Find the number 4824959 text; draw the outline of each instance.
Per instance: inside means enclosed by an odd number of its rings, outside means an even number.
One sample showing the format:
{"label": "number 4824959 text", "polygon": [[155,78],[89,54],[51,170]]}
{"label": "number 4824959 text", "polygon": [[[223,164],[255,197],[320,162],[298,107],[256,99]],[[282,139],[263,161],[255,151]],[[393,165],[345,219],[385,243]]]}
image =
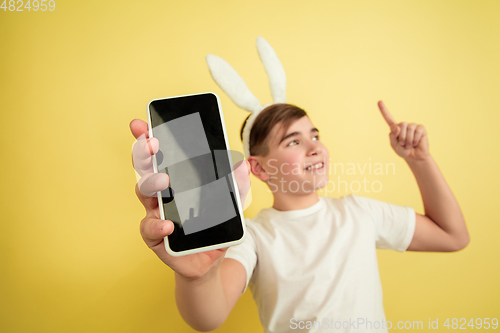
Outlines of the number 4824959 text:
{"label": "number 4824959 text", "polygon": [[29,0],[25,2],[22,0],[4,0],[1,5],[0,8],[5,11],[32,11],[30,10],[36,11],[40,10],[41,11],[54,11],[56,5],[54,0]]}

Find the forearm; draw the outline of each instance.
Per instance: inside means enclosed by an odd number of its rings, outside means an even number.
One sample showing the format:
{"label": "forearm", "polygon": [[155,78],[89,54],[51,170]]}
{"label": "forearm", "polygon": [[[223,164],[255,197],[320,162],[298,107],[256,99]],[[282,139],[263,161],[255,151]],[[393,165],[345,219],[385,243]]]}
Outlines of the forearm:
{"label": "forearm", "polygon": [[176,273],[175,275],[176,285],[175,290],[177,306],[180,313],[183,318],[192,328],[202,331],[208,331],[216,329],[223,324],[227,317],[229,312],[228,305],[220,278],[220,269],[216,269],[212,272],[209,272],[205,277],[195,280],[188,280]]}
{"label": "forearm", "polygon": [[437,164],[430,154],[426,159],[418,160],[406,160],[415,177],[420,190],[426,216],[433,220],[436,224],[448,234],[459,242],[468,243],[469,237],[465,221],[458,203],[440,170]]}

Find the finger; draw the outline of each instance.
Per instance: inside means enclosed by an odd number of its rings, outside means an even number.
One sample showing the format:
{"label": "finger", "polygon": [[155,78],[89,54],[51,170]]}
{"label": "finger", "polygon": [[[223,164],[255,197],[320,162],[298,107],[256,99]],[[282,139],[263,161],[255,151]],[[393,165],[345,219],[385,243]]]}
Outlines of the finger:
{"label": "finger", "polygon": [[386,122],[389,126],[392,131],[394,127],[394,126],[398,125],[397,124],[395,120],[386,107],[382,101],[379,101],[378,104],[379,110],[380,108],[381,113],[384,118]]}
{"label": "finger", "polygon": [[153,172],[153,160],[152,156],[158,152],[159,148],[159,141],[155,138],[146,139],[144,135],[141,135],[136,141],[132,149],[132,156],[134,169],[142,176]]}
{"label": "finger", "polygon": [[398,142],[398,137],[400,133],[400,128],[399,126],[395,126],[394,128],[389,134],[391,145],[392,147],[396,147],[399,143]]}
{"label": "finger", "polygon": [[402,146],[406,145],[405,144],[407,132],[407,123],[403,122],[399,124],[399,126],[401,131],[398,137],[399,143]]}
{"label": "finger", "polygon": [[410,123],[407,127],[407,132],[405,144],[405,148],[408,149],[412,147],[413,146],[414,134],[416,133],[414,133],[417,126],[418,125],[414,123]]}
{"label": "finger", "polygon": [[147,138],[143,133],[136,141],[133,146],[135,147],[137,146],[136,150],[137,149],[136,153],[137,153],[139,158],[148,158],[158,152],[159,146],[159,142],[157,138],[151,137],[153,138]]}
{"label": "finger", "polygon": [[415,131],[415,135],[413,141],[413,147],[419,146],[418,145],[423,137],[426,133],[425,131],[425,127],[422,125],[418,125]]}
{"label": "finger", "polygon": [[141,135],[145,134],[147,138],[148,130],[148,124],[142,120],[138,119],[135,119],[130,122],[129,126],[131,130],[132,133],[136,139],[140,137]]}
{"label": "finger", "polygon": [[206,251],[204,253],[209,256],[211,261],[221,261],[225,259],[225,253],[227,252],[228,248],[221,248],[223,249],[219,249]]}
{"label": "finger", "polygon": [[163,173],[152,173],[142,177],[138,182],[138,186],[142,195],[148,197],[152,197],[157,198],[157,192],[165,190],[169,184],[169,178],[167,174]]}
{"label": "finger", "polygon": [[155,246],[162,242],[164,237],[168,236],[172,233],[174,229],[174,225],[172,221],[168,220],[164,220],[154,217],[148,216],[141,221],[140,228],[140,232],[142,237],[145,242],[150,248]]}
{"label": "finger", "polygon": [[135,188],[135,192],[139,200],[145,208],[147,215],[154,215],[158,217],[159,219],[158,204],[158,198],[156,197],[145,196],[145,195],[141,193],[138,185],[136,182]]}

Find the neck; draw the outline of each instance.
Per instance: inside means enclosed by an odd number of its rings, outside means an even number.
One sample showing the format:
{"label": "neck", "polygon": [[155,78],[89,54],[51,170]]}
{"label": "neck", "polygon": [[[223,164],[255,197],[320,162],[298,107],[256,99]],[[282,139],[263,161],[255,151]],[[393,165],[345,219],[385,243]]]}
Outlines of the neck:
{"label": "neck", "polygon": [[290,193],[277,192],[273,193],[274,201],[273,208],[279,211],[284,211],[297,210],[304,209],[310,207],[315,204],[319,201],[319,197],[316,191],[304,194]]}

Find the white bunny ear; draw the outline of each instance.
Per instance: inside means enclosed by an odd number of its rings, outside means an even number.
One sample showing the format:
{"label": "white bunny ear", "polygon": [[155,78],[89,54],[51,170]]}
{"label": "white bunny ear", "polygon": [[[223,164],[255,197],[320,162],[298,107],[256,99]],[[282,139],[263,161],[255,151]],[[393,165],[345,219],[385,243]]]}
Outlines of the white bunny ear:
{"label": "white bunny ear", "polygon": [[224,59],[214,55],[207,55],[206,60],[211,74],[213,78],[220,87],[231,99],[239,107],[252,112],[257,112],[261,110],[261,105],[258,99],[251,92],[242,78]]}
{"label": "white bunny ear", "polygon": [[268,42],[262,37],[258,37],[256,43],[260,59],[264,66],[269,78],[270,88],[274,103],[286,103],[286,75],[282,65],[275,52]]}

